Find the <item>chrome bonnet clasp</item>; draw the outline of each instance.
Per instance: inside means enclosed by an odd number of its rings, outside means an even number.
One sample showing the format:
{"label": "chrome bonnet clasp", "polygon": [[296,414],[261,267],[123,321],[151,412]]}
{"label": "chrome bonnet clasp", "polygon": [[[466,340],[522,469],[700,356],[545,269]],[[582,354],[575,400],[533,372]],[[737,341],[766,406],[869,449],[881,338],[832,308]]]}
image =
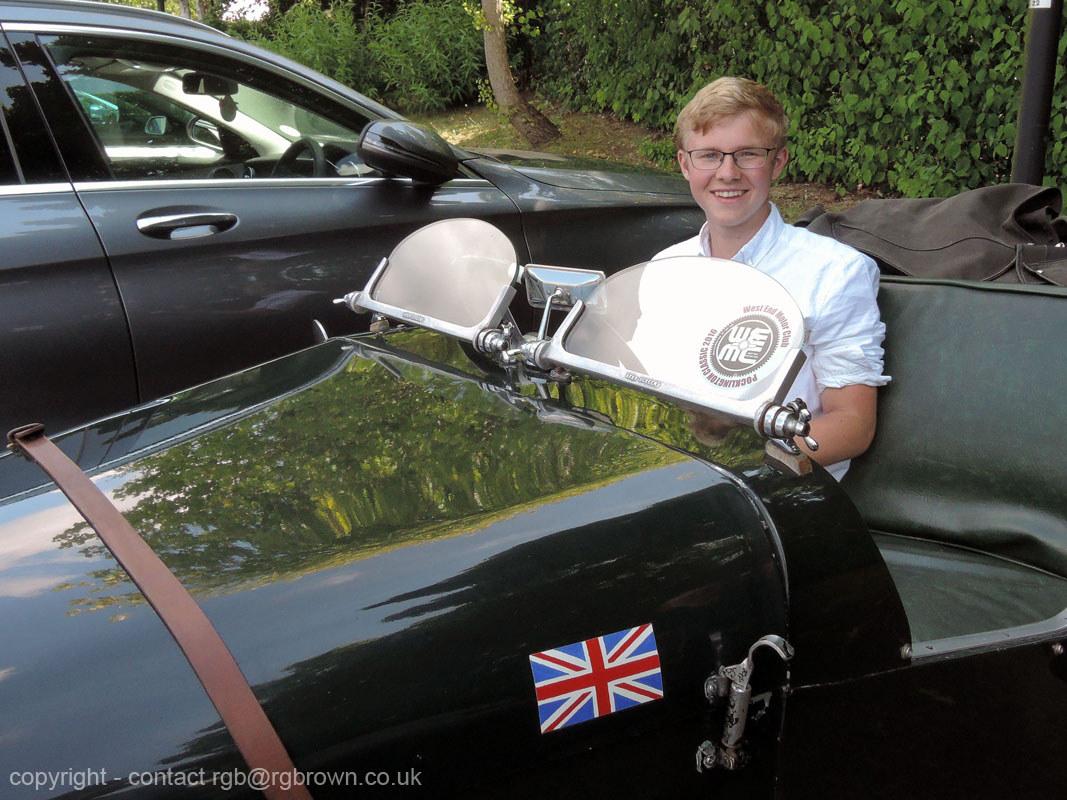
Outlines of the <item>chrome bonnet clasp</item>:
{"label": "chrome bonnet clasp", "polygon": [[714,708],[726,703],[726,709],[723,733],[719,742],[704,741],[699,747],[696,756],[697,770],[702,772],[718,767],[735,771],[745,765],[745,754],[741,747],[748,719],[752,696],[751,678],[754,670],[753,654],[761,648],[770,648],[783,662],[788,663],[794,655],[793,647],[781,636],[770,634],[762,637],[752,645],[746,658],[736,665],[722,667],[705,681],[705,696]]}

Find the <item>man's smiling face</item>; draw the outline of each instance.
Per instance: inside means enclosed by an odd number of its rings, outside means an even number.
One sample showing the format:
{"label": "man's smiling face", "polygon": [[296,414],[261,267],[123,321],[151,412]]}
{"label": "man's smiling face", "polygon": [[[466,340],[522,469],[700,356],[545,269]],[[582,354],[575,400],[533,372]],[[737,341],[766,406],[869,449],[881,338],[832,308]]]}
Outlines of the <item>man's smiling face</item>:
{"label": "man's smiling face", "polygon": [[773,148],[775,144],[766,124],[759,124],[762,120],[753,113],[743,113],[729,118],[704,131],[688,131],[684,137],[684,149],[678,152],[678,159],[683,174],[688,181],[694,198],[705,213],[713,248],[718,251],[717,243],[721,243],[733,251],[724,257],[730,257],[758,231],[769,214],[769,192],[771,184],[782,173],[788,158],[788,151],[784,148],[772,151],[764,165],[754,169],[739,169],[733,157],[727,156],[716,170],[702,170],[695,167],[687,151],[707,149],[730,153],[747,148]]}

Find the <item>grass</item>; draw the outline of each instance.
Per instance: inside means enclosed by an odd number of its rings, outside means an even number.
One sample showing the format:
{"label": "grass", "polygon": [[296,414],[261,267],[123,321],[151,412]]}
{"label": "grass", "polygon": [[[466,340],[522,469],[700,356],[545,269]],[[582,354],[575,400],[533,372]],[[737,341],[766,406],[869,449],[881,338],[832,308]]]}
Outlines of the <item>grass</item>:
{"label": "grass", "polygon": [[[578,112],[549,107],[543,109],[560,129],[562,137],[542,149],[551,153],[601,158],[633,164],[656,166],[641,154],[641,145],[652,133],[643,126],[621,120],[611,114]],[[529,145],[512,126],[502,120],[496,111],[480,106],[464,107],[418,116],[416,120],[431,125],[447,140],[461,147],[528,150]],[[817,204],[821,204],[829,211],[847,209],[859,201],[878,196],[870,191],[842,192],[835,187],[809,183],[780,183],[772,188],[771,197],[787,221],[792,221]]]}
{"label": "grass", "polygon": [[[653,166],[639,151],[640,143],[649,136],[648,130],[638,125],[621,121],[612,115],[565,111],[549,108],[548,115],[561,131],[563,137],[542,148],[546,152],[602,158],[628,163]],[[531,147],[512,126],[504,121],[496,111],[482,107],[471,106],[423,116],[418,120],[430,124],[447,140],[462,147],[476,147],[527,150]]]}

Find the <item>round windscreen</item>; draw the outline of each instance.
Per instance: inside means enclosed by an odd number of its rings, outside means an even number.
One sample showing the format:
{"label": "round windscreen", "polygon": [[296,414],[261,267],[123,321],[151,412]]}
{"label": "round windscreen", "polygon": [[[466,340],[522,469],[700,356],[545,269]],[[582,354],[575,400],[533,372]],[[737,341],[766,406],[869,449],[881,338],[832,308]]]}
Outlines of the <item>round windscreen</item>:
{"label": "round windscreen", "polygon": [[502,289],[511,284],[516,275],[517,261],[514,248],[505,234],[487,222],[474,219],[451,219],[430,224],[409,235],[390,254],[388,268],[370,295],[374,300],[466,328],[481,322],[490,312]]}
{"label": "round windscreen", "polygon": [[566,352],[667,382],[701,395],[718,394],[742,400],[774,392],[782,381],[782,365],[791,364],[804,339],[803,316],[795,301],[777,281],[751,267],[731,261],[698,257],[679,257],[638,264],[610,277],[595,291],[562,346]]}

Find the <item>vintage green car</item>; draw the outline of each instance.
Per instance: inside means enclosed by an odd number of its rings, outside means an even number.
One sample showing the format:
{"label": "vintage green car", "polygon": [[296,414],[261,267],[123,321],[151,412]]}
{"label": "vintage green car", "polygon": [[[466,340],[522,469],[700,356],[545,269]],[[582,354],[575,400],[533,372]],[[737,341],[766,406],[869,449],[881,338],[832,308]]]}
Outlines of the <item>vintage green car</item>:
{"label": "vintage green car", "polygon": [[[209,636],[192,642],[172,620],[173,605],[133,563],[127,572],[35,464],[13,452],[0,460],[0,795],[12,798],[342,797],[422,793],[429,797],[620,796],[847,798],[1056,796],[1067,778],[1067,495],[1059,407],[1067,387],[1064,361],[1047,355],[1064,318],[1067,290],[886,278],[879,298],[890,333],[877,439],[841,484],[788,447],[806,428],[803,410],[783,397],[804,333],[790,298],[739,266],[707,317],[693,322],[693,291],[678,291],[690,258],[637,266],[611,276],[516,263],[513,251],[476,219],[433,224],[403,242],[347,306],[372,312],[379,333],[339,338],[63,434],[55,442],[120,510],[210,623]],[[706,392],[687,382],[673,358],[709,350],[700,333],[728,331],[737,310],[772,321],[775,346],[753,355],[733,383]],[[208,695],[191,668],[208,651],[215,630],[240,670],[241,686]],[[521,336],[507,310],[521,279],[546,324]],[[233,718],[226,702],[250,686],[260,722]],[[275,761],[245,743],[249,727],[281,748]],[[693,422],[713,413],[720,422],[713,436]],[[24,430],[14,450],[49,440]]]}

